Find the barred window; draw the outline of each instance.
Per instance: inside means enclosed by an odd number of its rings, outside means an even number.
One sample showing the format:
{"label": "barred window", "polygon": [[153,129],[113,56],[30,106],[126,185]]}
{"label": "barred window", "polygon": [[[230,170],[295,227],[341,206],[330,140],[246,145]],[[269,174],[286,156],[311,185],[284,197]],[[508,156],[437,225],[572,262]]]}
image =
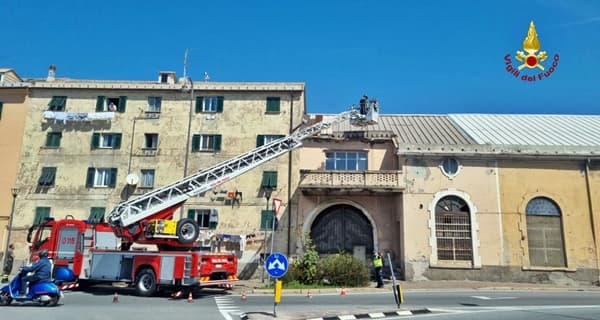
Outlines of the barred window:
{"label": "barred window", "polygon": [[526,208],[526,217],[528,240],[529,257],[531,266],[560,267],[565,267],[564,243],[562,229],[561,213],[560,209],[556,203],[550,199],[545,197],[536,197],[529,201]]}
{"label": "barred window", "polygon": [[470,209],[464,200],[456,196],[448,196],[443,198],[437,203],[435,211],[436,227],[437,255],[439,260],[464,261],[471,261],[473,256],[470,214]]}

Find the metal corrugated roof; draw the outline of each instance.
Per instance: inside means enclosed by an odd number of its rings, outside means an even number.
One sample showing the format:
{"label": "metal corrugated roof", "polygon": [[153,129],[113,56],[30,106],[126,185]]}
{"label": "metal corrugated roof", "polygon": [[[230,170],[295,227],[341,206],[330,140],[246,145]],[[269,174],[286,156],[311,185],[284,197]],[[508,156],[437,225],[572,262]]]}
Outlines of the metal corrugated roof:
{"label": "metal corrugated roof", "polygon": [[543,146],[600,146],[600,116],[592,115],[539,115],[495,114],[450,114],[449,118],[479,144],[508,145]]}
{"label": "metal corrugated roof", "polygon": [[[364,127],[351,126],[348,120],[330,127],[330,129],[321,131],[321,135],[330,135],[335,132],[366,131],[383,131],[392,132],[398,145],[406,144],[415,145],[456,145],[475,144],[476,142],[454,125],[446,115],[380,115],[378,124]],[[334,115],[323,115],[323,120],[326,121],[336,116]],[[311,119],[317,115],[312,114]]]}

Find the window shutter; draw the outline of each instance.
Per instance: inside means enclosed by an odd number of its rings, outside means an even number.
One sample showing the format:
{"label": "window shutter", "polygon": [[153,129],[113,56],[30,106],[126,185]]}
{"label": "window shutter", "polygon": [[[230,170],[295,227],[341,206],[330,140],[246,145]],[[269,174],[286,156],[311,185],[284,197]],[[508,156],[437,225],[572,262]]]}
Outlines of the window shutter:
{"label": "window shutter", "polygon": [[126,109],[127,96],[120,96],[119,99],[119,104],[117,108],[117,111],[121,113],[123,113],[127,110]]}
{"label": "window shutter", "polygon": [[260,146],[264,145],[265,136],[263,135],[259,135],[258,134],[257,139],[256,147],[260,147]]}
{"label": "window shutter", "polygon": [[96,112],[103,112],[104,110],[104,108],[105,96],[99,96],[97,97]]}
{"label": "window shutter", "polygon": [[99,147],[100,133],[93,133],[92,138],[92,149],[95,149]]}
{"label": "window shutter", "polygon": [[0,120],[2,118],[3,104],[4,103],[0,101]]}
{"label": "window shutter", "polygon": [[199,151],[200,147],[200,135],[196,135],[198,134],[194,135],[193,134],[192,141],[192,151]]}
{"label": "window shutter", "polygon": [[115,133],[114,136],[114,144],[113,148],[116,149],[120,149],[121,145],[122,135],[121,133]]}
{"label": "window shutter", "polygon": [[86,183],[86,187],[88,188],[92,188],[94,185],[95,172],[95,168],[91,167],[89,167],[87,172]]}
{"label": "window shutter", "polygon": [[109,183],[108,187],[114,188],[116,186],[117,172],[117,168],[112,168],[110,171],[110,176]]}
{"label": "window shutter", "polygon": [[261,216],[260,229],[264,231],[265,230],[271,230],[272,228],[273,221],[274,217],[274,211],[270,210],[261,210]]}
{"label": "window shutter", "polygon": [[267,112],[280,112],[280,98],[278,97],[267,97]]}
{"label": "window shutter", "polygon": [[276,188],[277,186],[277,171],[264,171],[263,173],[263,177],[261,186],[263,187]]}
{"label": "window shutter", "polygon": [[187,218],[197,220],[196,214],[196,210],[194,209],[189,209],[188,211]]}
{"label": "window shutter", "polygon": [[44,167],[43,169],[42,167],[42,172],[38,181],[38,185],[43,186],[53,186],[54,184],[56,171],[56,167]]}
{"label": "window shutter", "polygon": [[55,148],[60,147],[60,142],[62,135],[62,133],[58,132],[51,132],[47,134],[47,138],[46,145],[47,147],[51,147]]}
{"label": "window shutter", "polygon": [[46,218],[50,216],[50,207],[36,207],[34,220],[33,222],[33,226],[40,224]]}
{"label": "window shutter", "polygon": [[94,223],[99,223],[104,222],[105,210],[105,208],[103,207],[92,207],[90,210],[90,214],[88,218],[88,220],[89,220]]}
{"label": "window shutter", "polygon": [[216,112],[221,113],[223,112],[224,98],[223,96],[218,96],[217,99],[217,108]]}
{"label": "window shutter", "polygon": [[220,151],[221,149],[221,135],[214,135],[214,151]]}
{"label": "window shutter", "polygon": [[195,112],[198,113],[202,112],[203,110],[203,98],[202,96],[198,96],[197,98],[196,96],[196,101]]}

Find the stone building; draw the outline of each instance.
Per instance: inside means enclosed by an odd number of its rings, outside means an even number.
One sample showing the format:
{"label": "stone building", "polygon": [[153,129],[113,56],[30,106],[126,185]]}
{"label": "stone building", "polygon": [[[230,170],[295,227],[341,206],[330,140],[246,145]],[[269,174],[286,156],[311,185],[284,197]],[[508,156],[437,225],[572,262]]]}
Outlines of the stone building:
{"label": "stone building", "polygon": [[[300,124],[305,108],[304,83],[212,82],[176,78],[175,72],[161,72],[156,81],[119,81],[79,80],[55,77],[56,68],[52,66],[46,79],[30,79],[23,142],[16,186],[21,190],[16,205],[13,240],[25,244],[26,229],[47,217],[61,218],[70,215],[78,219],[103,220],[113,207],[121,201],[173,182],[198,170],[231,158],[287,133]],[[242,266],[256,260],[263,247],[265,233],[260,221],[269,218],[265,190],[270,189],[270,197],[281,198],[283,211],[288,203],[289,186],[295,185],[288,169],[299,160],[293,151],[199,196],[189,199],[175,218],[188,217],[196,218],[206,238],[218,234],[228,239],[237,238],[242,245],[236,248],[240,254]],[[216,230],[209,230],[209,215],[216,210],[220,219]]]}

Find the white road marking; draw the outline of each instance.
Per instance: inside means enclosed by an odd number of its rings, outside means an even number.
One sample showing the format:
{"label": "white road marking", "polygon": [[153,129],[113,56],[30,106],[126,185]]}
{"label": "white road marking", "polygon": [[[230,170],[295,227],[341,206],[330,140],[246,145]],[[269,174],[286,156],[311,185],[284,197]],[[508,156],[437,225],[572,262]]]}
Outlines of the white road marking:
{"label": "white road marking", "polygon": [[214,297],[215,301],[219,311],[226,320],[233,320],[231,316],[232,314],[237,315],[242,314],[241,310],[237,307],[230,297]]}
{"label": "white road marking", "polygon": [[478,296],[470,296],[473,298],[484,300],[504,300],[511,299],[515,299],[518,297],[496,297]]}

